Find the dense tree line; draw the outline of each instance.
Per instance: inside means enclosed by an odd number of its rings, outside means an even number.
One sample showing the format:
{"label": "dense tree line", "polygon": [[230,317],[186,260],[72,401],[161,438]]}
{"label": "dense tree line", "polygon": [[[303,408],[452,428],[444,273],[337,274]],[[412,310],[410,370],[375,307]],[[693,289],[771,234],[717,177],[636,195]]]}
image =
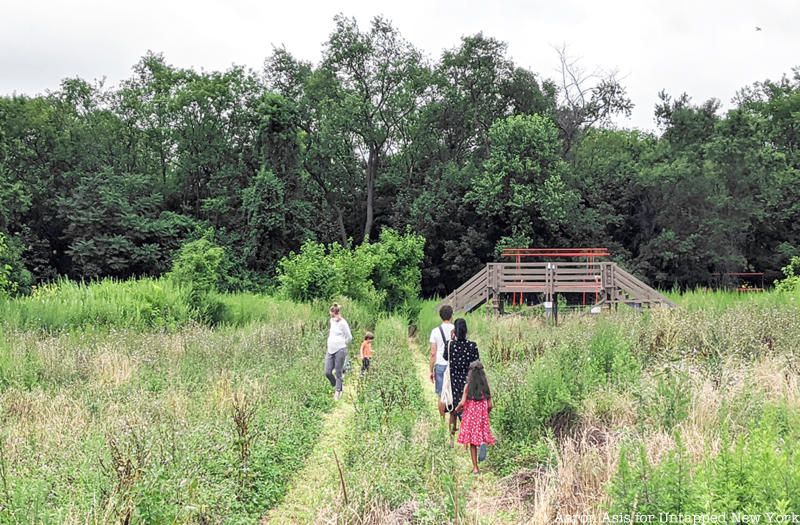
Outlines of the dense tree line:
{"label": "dense tree line", "polygon": [[623,87],[612,75],[590,84],[563,54],[564,77],[554,82],[512,63],[502,42],[480,34],[467,37],[435,60],[428,59],[387,21],[378,17],[363,31],[354,20],[339,15],[318,64],[305,63],[283,48],[274,50],[259,73],[236,66],[225,72],[201,72],[173,67],[160,55],[149,53],[135,66],[131,77],[112,89],[78,79],[65,79],[57,90],[37,97],[0,97],[0,230],[6,237],[2,263],[24,265],[37,282],[63,275],[76,278],[162,274],[181,243],[210,235],[226,249],[230,288],[261,286],[272,281],[278,260],[307,240],[358,244],[386,227],[417,232],[426,239],[423,290],[430,294],[455,287],[505,246],[604,246],[633,271],[661,287],[702,285],[716,272],[758,270],[776,272],[800,251],[800,69],[777,81],[764,81],[741,90],[732,109],[723,115],[716,100],[694,105],[685,94],[675,98],[663,93],[655,112],[660,134],[610,128],[609,118],[632,109]]}

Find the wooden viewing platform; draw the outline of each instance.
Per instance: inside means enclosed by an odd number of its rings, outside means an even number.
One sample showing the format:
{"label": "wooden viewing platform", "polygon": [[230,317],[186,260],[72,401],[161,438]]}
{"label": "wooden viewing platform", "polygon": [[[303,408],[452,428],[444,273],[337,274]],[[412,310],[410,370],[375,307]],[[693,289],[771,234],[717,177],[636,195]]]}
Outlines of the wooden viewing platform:
{"label": "wooden viewing platform", "polygon": [[673,306],[676,305],[660,293],[612,262],[547,262],[517,263],[489,263],[465,283],[445,298],[441,304],[449,304],[457,311],[469,312],[488,302],[498,311],[502,308],[502,294],[527,293],[541,293],[544,301],[554,301],[557,293],[594,293],[597,299],[596,305],[609,307],[620,304],[636,307]]}

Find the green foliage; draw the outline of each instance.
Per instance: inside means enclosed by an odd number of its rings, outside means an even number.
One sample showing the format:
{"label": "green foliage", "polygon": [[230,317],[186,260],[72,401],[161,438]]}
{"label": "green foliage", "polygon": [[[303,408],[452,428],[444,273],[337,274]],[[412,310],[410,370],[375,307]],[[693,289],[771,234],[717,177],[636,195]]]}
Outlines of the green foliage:
{"label": "green foliage", "polygon": [[326,248],[323,244],[310,241],[304,243],[299,253],[292,253],[280,261],[278,279],[284,294],[293,300],[308,301],[317,299],[328,300],[340,295],[372,303],[378,308],[390,311],[402,311],[410,319],[416,319],[418,311],[421,275],[420,266],[423,258],[424,238],[410,233],[402,235],[387,229],[382,232],[378,241],[374,243],[365,243],[354,249],[349,249],[335,243]]}
{"label": "green foliage", "polygon": [[641,365],[633,352],[632,343],[623,334],[622,330],[610,323],[604,323],[597,327],[591,335],[582,365],[581,381],[586,392],[602,387],[609,387],[621,390],[629,390],[639,384],[641,373]]}
{"label": "green foliage", "polygon": [[225,254],[224,249],[216,245],[206,237],[187,243],[181,247],[174,261],[169,277],[181,290],[185,294],[188,306],[197,320],[211,324],[215,324],[222,320],[225,314],[225,304],[217,294],[220,281],[223,277],[221,270]]}
{"label": "green foliage", "polygon": [[146,278],[121,282],[110,279],[84,284],[63,280],[35,287],[31,295],[0,303],[0,312],[5,326],[19,330],[68,331],[73,329],[97,327],[133,327],[145,330],[160,329],[174,329],[190,321],[190,314],[183,295],[171,281]]}
{"label": "green foliage", "polygon": [[299,253],[292,252],[279,262],[278,277],[283,293],[290,298],[301,301],[310,301],[316,299],[327,299],[333,297],[338,291],[340,277],[337,274],[332,258],[323,244],[308,240],[303,244]]}
{"label": "green foliage", "polygon": [[776,283],[776,289],[780,291],[791,292],[800,290],[800,257],[793,257],[788,265],[783,267],[782,271],[785,277],[784,279]]}
{"label": "green foliage", "polygon": [[490,154],[484,165],[484,171],[475,181],[475,188],[465,196],[466,201],[474,203],[479,213],[487,220],[498,221],[502,229],[517,237],[523,236],[539,242],[548,242],[557,231],[566,223],[568,215],[577,204],[579,196],[565,184],[563,179],[568,166],[560,157],[561,148],[557,128],[550,119],[537,115],[528,116],[518,115],[495,121],[489,132],[491,147]]}
{"label": "green foliage", "polygon": [[618,515],[627,515],[634,511],[646,515],[657,515],[661,512],[676,514],[684,513],[701,512],[698,487],[692,474],[691,463],[681,442],[678,437],[676,445],[657,466],[652,465],[648,459],[645,447],[641,444],[636,451],[636,458],[632,462],[629,449],[625,448],[621,453],[617,474],[610,484],[609,491],[612,501],[609,507],[609,514]]}
{"label": "green foliage", "polygon": [[542,357],[528,371],[523,371],[511,382],[507,380],[502,382],[496,390],[496,409],[493,421],[501,435],[510,441],[524,442],[535,441],[556,427],[559,432],[570,426],[574,421],[578,404],[574,391],[574,375],[560,367],[556,359]]}
{"label": "green foliage", "polygon": [[335,102],[325,108],[332,113],[330,120],[330,131],[341,136],[351,137],[350,156],[354,146],[367,154],[364,172],[364,189],[366,216],[362,238],[369,241],[372,237],[374,218],[375,188],[382,160],[388,157],[391,144],[403,140],[413,124],[418,104],[429,84],[428,74],[421,52],[403,37],[390,21],[378,16],[372,19],[368,31],[361,31],[355,19],[340,14],[334,17],[335,27],[324,48],[321,73],[337,82],[329,85],[324,97]]}
{"label": "green foliage", "polygon": [[[664,93],[655,111],[661,134],[603,128],[613,114],[626,114],[631,108],[624,86],[611,76],[590,86],[578,71],[565,72],[566,85],[557,90],[553,82],[512,62],[505,43],[481,34],[468,35],[430,61],[387,20],[377,17],[362,29],[353,18],[338,15],[316,65],[294,58],[288,49],[276,49],[266,63],[266,78],[238,65],[221,72],[171,66],[163,55],[149,53],[133,66],[131,76],[112,88],[71,77],[41,96],[0,96],[0,228],[20,260],[36,284],[66,276],[78,280],[159,276],[169,271],[174,254],[198,227],[215,229],[215,242],[226,249],[224,291],[262,291],[271,285],[279,259],[299,250],[303,239],[348,246],[348,239],[373,239],[387,226],[403,232],[408,227],[426,239],[421,289],[427,297],[452,291],[505,245],[608,246],[617,260],[656,286],[685,288],[706,285],[715,273],[753,270],[774,273],[800,248],[800,163],[794,122],[800,108],[800,72],[746,87],[726,114],[714,100],[695,104],[686,94],[674,98]],[[403,308],[404,300],[386,296],[392,308]],[[20,292],[25,293],[27,278],[16,277]]]}
{"label": "green foliage", "polygon": [[390,229],[386,229],[381,232],[378,242],[361,244],[356,250],[356,259],[360,256],[371,264],[368,275],[376,290],[383,295],[382,306],[391,312],[405,307],[406,319],[416,319],[418,313],[416,304],[421,292],[421,266],[424,254],[425,239],[421,236],[408,232],[402,235]]}
{"label": "green foliage", "polygon": [[200,293],[209,293],[217,290],[221,278],[220,269],[225,255],[223,249],[206,238],[189,242],[182,246],[174,260],[170,277],[177,285],[190,288]]}
{"label": "green foliage", "polygon": [[32,277],[30,273],[25,267],[21,255],[21,251],[17,245],[13,243],[9,244],[5,235],[0,231],[0,299],[6,298],[28,293],[30,289]]}
{"label": "green foliage", "polygon": [[610,503],[609,510],[612,514],[628,514],[634,510],[645,514],[672,513],[704,513],[740,512],[754,514],[780,513],[785,514],[797,513],[800,503],[797,490],[800,485],[800,457],[791,444],[796,437],[796,424],[798,416],[796,409],[776,404],[743,434],[733,439],[724,432],[719,454],[708,454],[698,463],[692,459],[677,436],[675,446],[660,463],[654,464],[647,458],[644,445],[639,445],[636,459],[632,461],[630,447],[622,451],[617,471],[609,486]]}
{"label": "green foliage", "polygon": [[639,394],[641,415],[649,422],[668,431],[672,431],[675,426],[687,418],[692,400],[687,376],[683,371],[666,369],[655,377],[655,385],[651,385],[644,392]]}
{"label": "green foliage", "polygon": [[615,391],[628,391],[638,387],[641,375],[641,366],[632,352],[631,343],[617,327],[605,323],[594,328],[588,338],[576,338],[548,350],[529,367],[515,363],[504,369],[502,378],[497,389],[497,410],[494,420],[502,435],[508,439],[520,443],[535,443],[538,439],[551,433],[567,435],[576,423],[583,401],[597,392],[607,395]]}
{"label": "green foliage", "polygon": [[[88,284],[80,284],[62,280],[46,285],[35,287],[32,294],[7,301],[0,301],[0,317],[8,330],[56,332],[89,329],[128,328],[145,331],[160,330],[174,331],[198,320],[187,302],[187,294],[170,279],[145,279],[122,281],[106,279]],[[262,295],[241,293],[237,294],[213,294],[212,299],[221,301],[224,305],[220,322],[227,325],[242,326],[253,322],[285,317],[314,318],[312,312],[319,312],[320,322],[328,308],[324,305],[296,304],[288,301]],[[347,305],[349,311],[358,315],[357,322],[368,316],[360,310],[372,310],[359,304]]]}

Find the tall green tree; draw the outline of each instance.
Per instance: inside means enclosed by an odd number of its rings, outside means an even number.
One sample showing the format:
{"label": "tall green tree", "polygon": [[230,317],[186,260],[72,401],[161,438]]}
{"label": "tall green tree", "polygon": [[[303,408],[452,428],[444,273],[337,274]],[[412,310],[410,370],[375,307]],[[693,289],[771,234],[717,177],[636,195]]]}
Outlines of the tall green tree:
{"label": "tall green tree", "polygon": [[432,98],[421,111],[413,129],[413,149],[403,149],[403,170],[386,189],[387,194],[395,196],[391,225],[399,230],[409,223],[426,238],[423,280],[425,290],[442,294],[461,283],[494,256],[495,244],[504,233],[503,225],[488,221],[477,213],[474,206],[464,201],[464,196],[473,189],[490,149],[489,131],[494,122],[515,114],[533,114],[552,115],[555,109],[555,85],[518,66],[510,59],[504,43],[479,33],[462,38],[459,46],[445,51],[434,69]]}
{"label": "tall green tree", "polygon": [[426,68],[420,52],[412,45],[385,19],[377,17],[372,20],[368,31],[361,31],[355,19],[338,15],[335,19],[336,27],[325,47],[322,68],[331,72],[339,84],[341,92],[331,109],[341,114],[336,123],[339,132],[352,136],[360,158],[364,164],[365,182],[365,217],[363,237],[368,240],[373,232],[376,180],[388,154],[401,143],[408,117],[418,108],[426,88]]}
{"label": "tall green tree", "polygon": [[578,202],[579,195],[568,187],[564,181],[567,165],[561,157],[558,131],[550,119],[538,115],[528,116],[519,115],[497,121],[490,129],[491,150],[481,175],[474,180],[474,187],[466,196],[466,200],[474,204],[479,214],[486,220],[493,221],[509,236],[519,239],[526,239],[536,245],[546,246],[558,240]]}
{"label": "tall green tree", "polygon": [[354,135],[342,131],[346,126],[346,115],[339,110],[344,95],[339,83],[330,71],[323,68],[313,69],[311,64],[297,60],[284,48],[275,49],[265,66],[268,84],[294,106],[296,112],[295,131],[299,148],[299,161],[303,172],[308,177],[309,186],[314,186],[317,199],[314,203],[316,231],[325,240],[337,238],[342,245],[347,245],[358,223],[355,213],[362,191],[364,174],[357,157]]}

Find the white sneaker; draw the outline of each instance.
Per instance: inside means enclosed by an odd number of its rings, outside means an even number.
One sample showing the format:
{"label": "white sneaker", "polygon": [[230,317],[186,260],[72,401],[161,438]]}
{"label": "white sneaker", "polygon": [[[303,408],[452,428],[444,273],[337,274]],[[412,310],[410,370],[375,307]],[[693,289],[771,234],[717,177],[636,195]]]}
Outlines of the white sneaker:
{"label": "white sneaker", "polygon": [[337,402],[340,399],[341,395],[341,391],[336,391],[334,395],[334,398]]}

